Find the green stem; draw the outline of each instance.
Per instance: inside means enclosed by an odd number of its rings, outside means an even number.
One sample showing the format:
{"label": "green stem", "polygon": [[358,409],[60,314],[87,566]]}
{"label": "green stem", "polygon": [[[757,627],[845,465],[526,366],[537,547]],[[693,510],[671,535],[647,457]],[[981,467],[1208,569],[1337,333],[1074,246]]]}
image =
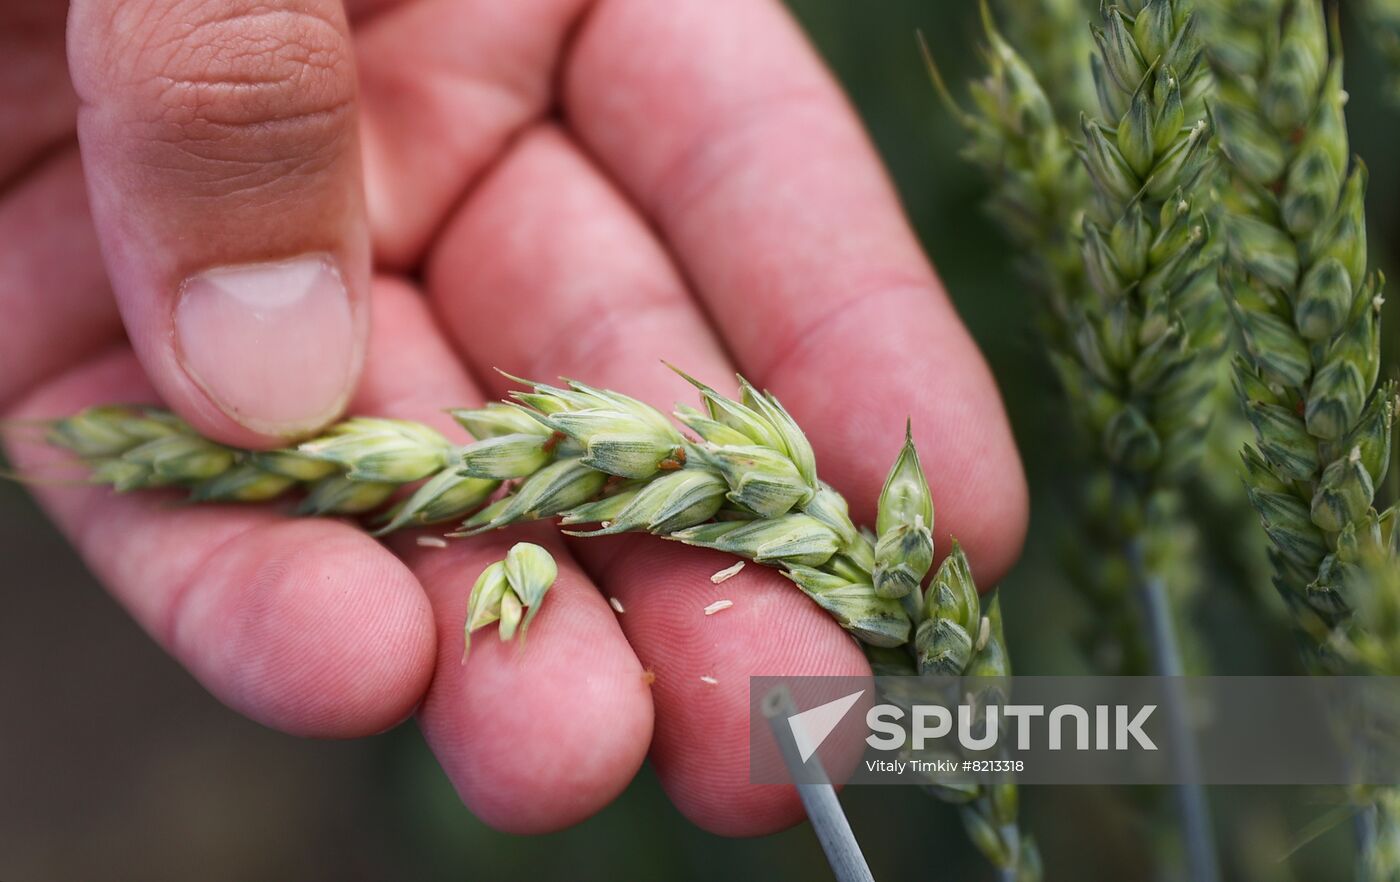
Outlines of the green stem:
{"label": "green stem", "polygon": [[1368,857],[1374,849],[1377,838],[1378,807],[1372,802],[1360,809],[1354,817],[1354,830],[1357,843],[1357,852],[1360,857],[1355,868],[1355,879],[1359,882],[1373,882],[1370,864]]}
{"label": "green stem", "polygon": [[1130,540],[1125,551],[1141,606],[1154,675],[1164,678],[1167,691],[1165,708],[1172,744],[1172,758],[1175,776],[1179,782],[1174,789],[1190,877],[1195,882],[1217,882],[1219,876],[1209,807],[1201,781],[1200,766],[1195,740],[1186,713],[1186,697],[1182,680],[1184,669],[1163,578],[1147,569],[1141,533]]}
{"label": "green stem", "polygon": [[803,763],[788,721],[799,712],[786,686],[780,686],[764,697],[762,709],[769,722],[783,760],[794,779],[796,790],[837,882],[873,882],[873,877],[838,799],[834,788],[828,780],[819,758],[815,756]]}

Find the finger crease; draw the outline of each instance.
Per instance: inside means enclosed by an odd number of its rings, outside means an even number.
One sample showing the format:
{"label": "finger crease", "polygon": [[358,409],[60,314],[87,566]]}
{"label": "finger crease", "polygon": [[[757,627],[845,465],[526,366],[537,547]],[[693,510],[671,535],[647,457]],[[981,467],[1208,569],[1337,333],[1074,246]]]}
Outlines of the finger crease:
{"label": "finger crease", "polygon": [[[773,350],[766,364],[759,368],[751,368],[755,376],[776,387],[782,385],[777,379],[793,367],[801,367],[814,351],[830,352],[820,345],[827,335],[839,326],[839,320],[860,308],[870,308],[890,298],[901,297],[934,298],[927,279],[903,274],[896,274],[897,281],[892,284],[888,280],[848,297],[844,300],[824,309],[806,324],[786,335],[787,344]],[[891,308],[883,312],[892,316],[900,315],[898,309]]]}

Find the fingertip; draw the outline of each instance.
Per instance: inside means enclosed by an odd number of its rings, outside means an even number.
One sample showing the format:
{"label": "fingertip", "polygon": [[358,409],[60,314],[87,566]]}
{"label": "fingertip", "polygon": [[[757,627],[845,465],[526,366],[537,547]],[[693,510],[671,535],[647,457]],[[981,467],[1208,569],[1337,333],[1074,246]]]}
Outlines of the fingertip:
{"label": "fingertip", "polygon": [[[792,787],[751,783],[750,681],[756,676],[870,676],[869,666],[857,643],[793,585],[769,568],[749,563],[738,574],[717,585],[709,577],[734,563],[731,557],[643,537],[627,536],[594,541],[588,560],[595,571],[607,572],[607,582],[622,592],[626,613],[619,618],[629,639],[653,677],[652,691],[658,714],[650,758],[670,799],[687,819],[709,832],[729,836],[752,836],[775,832],[801,820],[802,808]],[[731,599],[732,605],[709,616],[705,607],[720,599]]]}
{"label": "fingertip", "polygon": [[[689,821],[713,834],[734,837],[769,835],[802,821],[803,809],[794,787],[754,782],[751,777],[752,752],[761,745],[751,743],[750,678],[757,676],[794,676],[869,677],[869,667],[858,647],[818,610],[813,609],[806,598],[796,595],[787,627],[749,632],[725,647],[726,653],[747,661],[735,669],[712,675],[716,683],[684,676],[674,686],[673,698],[664,702],[666,732],[659,733],[652,757],[670,800]],[[658,672],[658,683],[671,676]]]}
{"label": "fingertip", "polygon": [[932,388],[932,396],[915,416],[914,436],[922,451],[930,451],[932,472],[928,474],[935,501],[935,539],[941,554],[946,554],[954,538],[963,546],[979,588],[984,592],[996,586],[1018,560],[1028,531],[1030,498],[1025,472],[995,378],[969,336],[958,338],[962,350],[958,365],[940,368],[947,382]]}
{"label": "fingertip", "polygon": [[979,589],[984,593],[997,586],[1019,559],[1027,537],[1029,524],[1029,490],[1019,458],[1014,455],[992,455],[977,459],[970,465],[960,492],[950,498],[949,521],[962,526],[960,532],[947,531],[946,541],[940,541],[940,550],[946,554],[954,538],[963,546]]}
{"label": "fingertip", "polygon": [[502,643],[491,626],[474,633],[467,662],[462,661],[462,629],[472,580],[492,560],[501,559],[513,538],[484,538],[445,549],[423,549],[409,555],[433,602],[439,624],[437,671],[419,717],[424,734],[464,803],[479,819],[498,830],[515,834],[539,834],[571,826],[600,811],[625,789],[645,758],[653,727],[652,700],[642,667],[618,628],[615,614],[554,537],[541,533],[531,538],[550,549],[559,565],[559,576],[523,642]]}
{"label": "fingertip", "polygon": [[271,727],[300,736],[346,738],[373,734],[394,726],[410,715],[429,685],[435,651],[435,634],[429,605],[412,573],[381,545],[340,522],[313,520],[270,523],[241,534],[211,557],[198,572],[198,579],[173,599],[168,616],[168,646],[211,691],[236,710]]}

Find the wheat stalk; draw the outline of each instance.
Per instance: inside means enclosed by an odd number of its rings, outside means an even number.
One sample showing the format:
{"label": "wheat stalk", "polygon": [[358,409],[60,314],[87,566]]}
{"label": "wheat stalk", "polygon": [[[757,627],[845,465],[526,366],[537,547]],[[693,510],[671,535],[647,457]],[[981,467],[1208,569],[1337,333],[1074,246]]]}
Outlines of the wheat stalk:
{"label": "wheat stalk", "polygon": [[[1092,63],[1101,119],[1083,119],[1081,155],[1096,193],[1084,224],[1084,260],[1091,293],[1070,325],[1078,360],[1057,359],[1057,368],[1089,427],[1102,433],[1102,450],[1115,485],[1142,514],[1142,530],[1124,537],[1131,580],[1140,599],[1156,674],[1176,677],[1184,668],[1163,572],[1151,566],[1151,536],[1180,530],[1180,521],[1160,515],[1175,504],[1175,482],[1200,462],[1225,340],[1210,263],[1214,242],[1202,202],[1214,172],[1215,157],[1201,99],[1211,84],[1198,41],[1194,4],[1187,0],[1151,0],[1130,11],[1106,7]],[[1177,755],[1177,804],[1191,877],[1199,882],[1219,878],[1208,806],[1187,737]],[[1181,700],[1166,708],[1176,731],[1189,735]]]}
{"label": "wheat stalk", "polygon": [[[1319,673],[1397,673],[1397,655],[1395,508],[1378,514],[1372,503],[1388,468],[1396,399],[1394,382],[1379,383],[1381,276],[1368,270],[1364,206],[1366,169],[1349,158],[1340,45],[1331,43],[1320,3],[1310,0],[1255,0],[1221,4],[1212,59],[1220,80],[1220,140],[1235,178],[1226,277],[1245,352],[1236,363],[1236,389],[1255,432],[1255,444],[1244,446],[1245,484],[1271,542],[1275,581],[1304,640],[1308,663]],[[1392,792],[1372,795],[1373,834],[1362,837],[1361,871],[1366,879],[1400,878],[1400,854],[1392,845],[1400,834]]]}
{"label": "wheat stalk", "polygon": [[[1216,167],[1211,130],[1202,99],[1212,84],[1196,31],[1193,5],[1185,0],[1153,0],[1103,8],[1091,68],[1099,105],[1097,117],[1081,116],[1082,141],[1074,146],[1088,181],[1056,172],[1069,167],[1070,143],[1055,121],[1052,104],[1025,63],[999,34],[983,7],[989,44],[986,78],[972,86],[977,113],[964,113],[950,98],[931,60],[928,66],[944,98],[971,135],[966,154],[996,181],[992,203],[996,215],[1032,258],[1048,307],[1042,326],[1071,411],[1093,450],[1093,473],[1081,515],[1093,557],[1075,580],[1096,604],[1098,635],[1116,634],[1121,648],[1144,644],[1157,674],[1180,674],[1183,665],[1166,593],[1166,575],[1184,576],[1180,543],[1192,536],[1174,485],[1199,464],[1220,373],[1228,323],[1211,266],[1220,250],[1202,205]],[[1188,768],[1179,804],[1194,878],[1215,878],[1213,850],[1203,792]],[[1130,593],[1139,597],[1145,633],[1139,638],[1128,614]]]}
{"label": "wheat stalk", "polygon": [[[973,108],[966,112],[952,96],[921,34],[920,43],[928,71],[946,107],[968,134],[962,156],[982,169],[991,187],[985,208],[1016,246],[1017,273],[1040,294],[1035,323],[1052,358],[1075,358],[1068,330],[1069,316],[1086,290],[1080,240],[1084,208],[1090,198],[1089,181],[1068,137],[1056,119],[1056,110],[1031,67],[999,31],[985,3],[981,7],[986,43],[982,50],[986,74],[969,85]],[[1102,669],[1135,671],[1141,640],[1120,575],[1126,571],[1117,529],[1118,517],[1102,504],[1103,494],[1088,492],[1078,512],[1078,528],[1064,544],[1062,556],[1073,583],[1095,611],[1078,638]],[[1107,477],[1095,463],[1086,468]],[[1075,28],[1087,39],[1088,29]]]}
{"label": "wheat stalk", "polygon": [[[1153,265],[1096,248],[1086,261],[1085,246],[1109,242],[1116,233],[1101,218],[1112,215],[1055,118],[1051,102],[1027,64],[998,31],[984,7],[986,75],[971,86],[974,111],[964,112],[953,100],[926,51],[930,71],[946,103],[970,135],[964,155],[985,170],[992,185],[990,209],[1019,248],[1024,278],[1042,293],[1039,325],[1089,456],[1077,534],[1064,550],[1074,585],[1085,594],[1095,612],[1084,642],[1102,667],[1124,671],[1141,670],[1142,641],[1132,610],[1126,546],[1142,534],[1153,568],[1170,577],[1173,599],[1179,603],[1198,581],[1192,569],[1194,532],[1173,489],[1160,483],[1144,495],[1141,480],[1121,469],[1122,447],[1136,442],[1124,431],[1154,418],[1145,433],[1147,447],[1162,448],[1157,429],[1166,429],[1170,445],[1162,473],[1169,478],[1195,473],[1210,408],[1209,391],[1222,386],[1219,372],[1228,321],[1211,273],[1201,271],[1213,256],[1211,241],[1183,243],[1200,255],[1172,253],[1170,243],[1145,225],[1140,236],[1158,235]],[[1188,277],[1144,307],[1136,295],[1140,288],[1163,284],[1160,264],[1175,260]],[[1164,314],[1181,320],[1167,332],[1171,339],[1151,348]],[[1133,209],[1162,207],[1138,186],[1132,190]],[[1101,91],[1109,101],[1116,86],[1099,60]],[[1187,95],[1199,97],[1201,72],[1192,71]],[[1208,229],[1199,215],[1184,214],[1176,222]],[[1157,395],[1150,386],[1158,371],[1170,377]],[[1116,156],[1120,120],[1106,149]],[[1121,25],[1125,20],[1120,10],[1109,11]],[[1180,141],[1191,136],[1188,129],[1176,133]]]}
{"label": "wheat stalk", "polygon": [[[184,488],[195,501],[257,502],[299,492],[298,513],[357,515],[383,510],[377,535],[410,526],[461,520],[455,536],[468,536],[526,521],[558,517],[567,526],[597,525],[595,529],[567,531],[579,537],[641,531],[773,566],[862,643],[880,673],[1009,674],[996,600],[983,612],[965,555],[957,543],[924,590],[934,558],[932,497],[909,432],[880,497],[876,530],[857,529],[842,495],[819,479],[811,444],[776,398],[740,379],[740,396],[734,400],[688,376],[701,395],[702,408],[679,407],[674,416],[695,435],[685,436],[668,417],[634,398],[571,380],[559,386],[529,382],[508,401],[450,413],[477,441],[456,446],[431,427],[409,421],[355,417],[294,448],[267,452],[242,451],[207,440],[169,412],[141,406],[98,406],[47,425],[47,440],[78,455],[93,482],[112,485],[118,492],[167,487]],[[542,548],[522,542],[480,574],[469,598],[464,653],[475,630],[494,624],[502,641],[522,637],[555,578],[556,566]],[[974,843],[1007,877],[1032,882],[1040,878],[1038,853],[1017,826],[1013,784],[960,791],[958,798]],[[398,490],[417,484],[400,502],[388,503]]]}
{"label": "wheat stalk", "polygon": [[1320,668],[1343,664],[1334,644],[1365,636],[1350,601],[1347,580],[1358,573],[1369,552],[1387,553],[1393,509],[1379,515],[1371,505],[1388,468],[1396,399],[1394,382],[1378,383],[1380,352],[1379,323],[1382,277],[1368,270],[1364,208],[1366,170],[1359,161],[1349,161],[1340,50],[1330,45],[1319,3],[1299,1],[1229,5],[1220,43],[1235,48],[1214,58],[1222,81],[1219,111],[1221,143],[1237,182],[1229,235],[1228,279],[1231,305],[1246,351],[1236,362],[1236,391],[1255,431],[1255,444],[1245,447],[1246,484],[1274,547],[1275,580],[1302,630],[1313,638]]}

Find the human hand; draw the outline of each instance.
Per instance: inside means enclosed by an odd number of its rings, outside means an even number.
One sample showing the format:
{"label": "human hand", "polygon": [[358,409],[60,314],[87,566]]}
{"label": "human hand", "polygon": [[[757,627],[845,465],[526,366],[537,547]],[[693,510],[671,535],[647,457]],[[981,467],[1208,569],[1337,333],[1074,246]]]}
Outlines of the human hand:
{"label": "human hand", "polygon": [[[573,375],[666,406],[693,393],[658,364],[662,357],[719,386],[735,368],[776,393],[812,437],[823,477],[840,488],[865,523],[910,414],[936,497],[938,547],[959,536],[983,585],[994,585],[1016,556],[1026,524],[1025,486],[993,381],[900,215],[896,198],[851,111],[793,25],[775,4],[739,0],[650,3],[645,0],[373,0],[350,4],[348,25],[337,0],[73,0],[67,44],[79,115],[63,59],[61,5],[24,0],[0,10],[0,32],[16,42],[0,54],[0,182],[0,294],[9,320],[0,327],[0,404],[11,418],[61,417],[91,403],[162,399],[207,435],[243,446],[276,446],[349,410],[443,423],[442,406],[471,406],[504,390],[493,365],[527,376]],[[412,712],[465,802],[491,825],[518,832],[547,831],[593,814],[625,787],[648,750],[673,801],[700,826],[745,835],[779,828],[801,816],[791,790],[747,784],[748,676],[766,674],[859,674],[869,670],[857,646],[781,577],[755,566],[718,588],[707,577],[728,563],[723,556],[636,536],[565,543],[547,529],[529,533],[557,555],[561,575],[522,652],[486,639],[460,664],[465,597],[477,572],[519,535],[473,539],[440,551],[397,539],[389,551],[348,524],[247,507],[176,508],[161,499],[42,484],[34,491],[95,572],[144,627],[222,701],[261,722],[301,735],[349,737],[384,730]],[[21,470],[43,471],[46,451],[11,445]],[[699,611],[717,596],[736,601],[720,616]]]}

